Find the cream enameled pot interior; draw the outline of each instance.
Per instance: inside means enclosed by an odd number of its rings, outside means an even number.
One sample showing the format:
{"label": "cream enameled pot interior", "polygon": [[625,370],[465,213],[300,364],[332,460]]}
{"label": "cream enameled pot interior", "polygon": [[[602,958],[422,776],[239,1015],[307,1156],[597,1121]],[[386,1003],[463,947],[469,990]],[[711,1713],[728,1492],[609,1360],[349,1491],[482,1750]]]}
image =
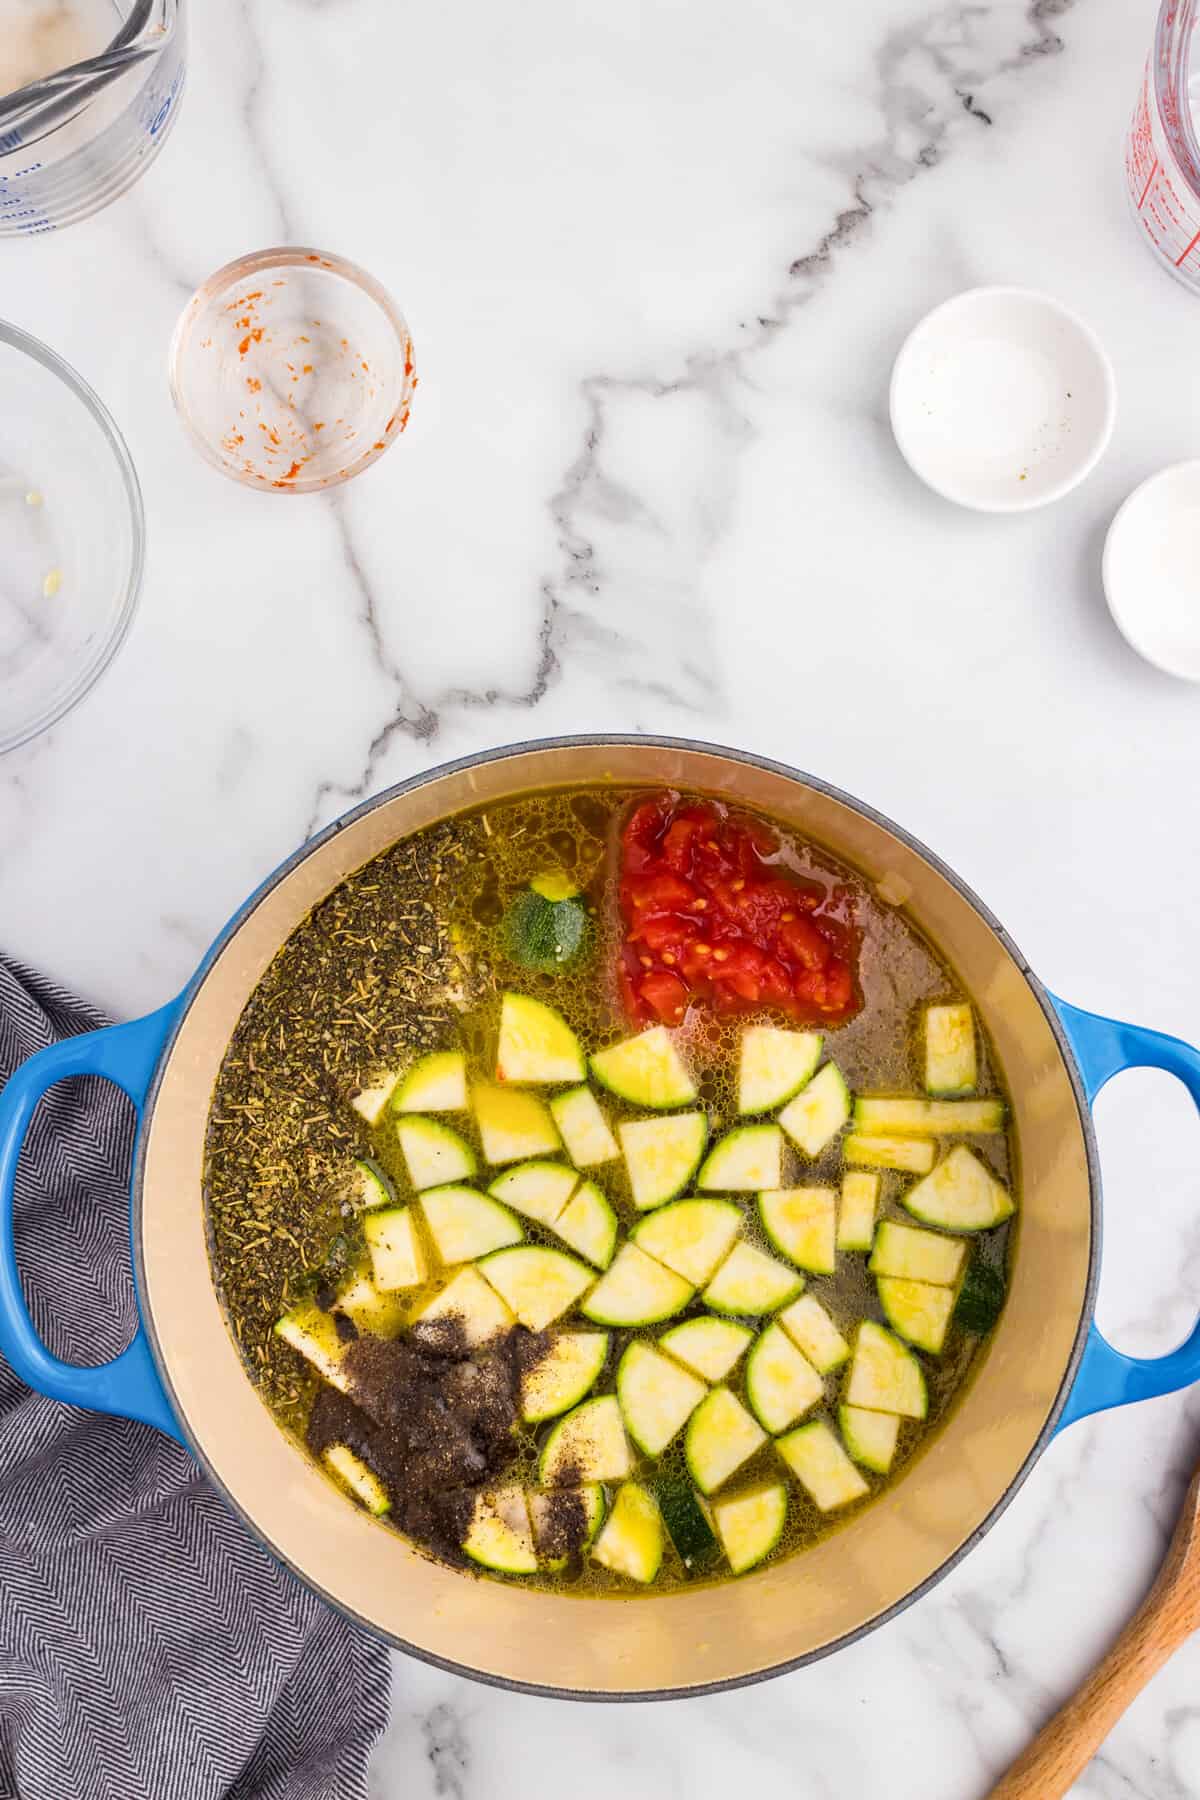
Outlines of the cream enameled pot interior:
{"label": "cream enameled pot interior", "polygon": [[[1088,1293],[1093,1221],[1086,1143],[1073,1082],[1036,992],[999,934],[941,871],[887,827],[842,799],[773,767],[707,750],[634,740],[533,746],[457,767],[384,799],[320,841],[270,885],[224,944],[195,990],[160,1075],[141,1145],[136,1221],[144,1311],[169,1391],[193,1444],[233,1503],[279,1556],[338,1605],[407,1648],[497,1680],[599,1695],[678,1691],[752,1677],[822,1650],[871,1624],[935,1575],[986,1522],[1033,1455],[1053,1413],[1078,1343]],[[810,1551],[747,1577],[686,1593],[621,1601],[538,1592],[445,1569],[410,1550],[396,1534],[354,1508],[282,1433],[250,1384],[223,1321],[209,1269],[201,1186],[206,1117],[223,1052],[253,988],[291,930],[349,873],[406,834],[481,802],[545,787],[606,783],[698,789],[761,808],[877,879],[890,875],[910,887],[909,913],[960,973],[992,1039],[1014,1103],[1022,1204],[1012,1291],[992,1346],[950,1421],[885,1497]]]}

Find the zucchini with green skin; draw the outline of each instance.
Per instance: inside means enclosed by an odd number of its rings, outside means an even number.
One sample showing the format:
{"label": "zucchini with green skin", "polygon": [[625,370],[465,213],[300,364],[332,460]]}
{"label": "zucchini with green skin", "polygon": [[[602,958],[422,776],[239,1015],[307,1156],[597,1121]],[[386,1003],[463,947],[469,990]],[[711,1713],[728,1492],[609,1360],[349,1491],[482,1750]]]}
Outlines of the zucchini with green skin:
{"label": "zucchini with green skin", "polygon": [[618,1228],[617,1217],[602,1190],[593,1181],[583,1181],[550,1229],[561,1239],[599,1269],[605,1269],[610,1265],[615,1251]]}
{"label": "zucchini with green skin", "polygon": [[426,1259],[416,1228],[413,1210],[405,1205],[377,1209],[363,1215],[362,1227],[371,1262],[374,1286],[382,1292],[390,1292],[418,1286],[427,1279],[428,1272]]}
{"label": "zucchini with green skin", "polygon": [[763,1427],[773,1435],[785,1430],[824,1397],[824,1381],[779,1323],[771,1323],[756,1341],[746,1361],[746,1394],[752,1408]]}
{"label": "zucchini with green skin", "polygon": [[842,1154],[848,1164],[920,1174],[927,1172],[933,1167],[936,1152],[932,1140],[906,1136],[852,1132],[845,1138]]}
{"label": "zucchini with green skin", "polygon": [[683,1565],[689,1572],[702,1571],[710,1567],[719,1554],[719,1547],[703,1501],[696,1494],[688,1480],[678,1474],[656,1480],[653,1489],[667,1533]]}
{"label": "zucchini with green skin", "polygon": [[845,1447],[854,1461],[875,1473],[886,1474],[890,1469],[896,1450],[900,1426],[900,1417],[893,1413],[876,1412],[849,1405],[839,1407],[839,1423]]}
{"label": "zucchini with green skin", "polygon": [[633,1464],[617,1399],[610,1394],[583,1402],[561,1418],[546,1438],[539,1460],[539,1480],[542,1486],[578,1485],[582,1482],[615,1482],[624,1480],[632,1471]]}
{"label": "zucchini with green skin", "polygon": [[588,915],[576,885],[568,877],[558,874],[544,874],[535,877],[510,905],[503,921],[504,946],[510,958],[520,966],[544,973],[556,973],[580,958],[588,937]]}
{"label": "zucchini with green skin", "polygon": [[497,1081],[507,1084],[553,1085],[580,1082],[586,1075],[586,1062],[577,1036],[560,1013],[545,1003],[527,995],[507,991],[502,998],[496,1069]]}
{"label": "zucchini with green skin", "polygon": [[873,1244],[880,1189],[880,1176],[874,1173],[850,1170],[843,1174],[838,1212],[836,1247],[839,1251],[870,1251]]}
{"label": "zucchini with green skin", "polygon": [[685,1436],[685,1459],[695,1485],[705,1496],[715,1491],[767,1441],[767,1435],[753,1417],[726,1386],[712,1389],[692,1414]]}
{"label": "zucchini with green skin", "polygon": [[460,1268],[447,1284],[422,1310],[413,1323],[417,1326],[434,1326],[451,1319],[460,1325],[467,1347],[476,1349],[515,1324],[514,1314],[495,1290],[471,1264]]}
{"label": "zucchini with green skin", "polygon": [[354,1164],[352,1195],[354,1204],[362,1211],[395,1204],[395,1194],[390,1181],[374,1164],[364,1159],[357,1159]]}
{"label": "zucchini with green skin", "polygon": [[477,1264],[478,1271],[502,1298],[519,1322],[532,1332],[541,1332],[570,1310],[595,1279],[595,1271],[563,1252],[542,1246],[523,1245],[492,1253]]}
{"label": "zucchini with green skin", "polygon": [[413,1187],[418,1191],[447,1184],[468,1181],[476,1173],[476,1158],[470,1147],[459,1134],[436,1119],[419,1115],[404,1115],[397,1118],[396,1133]]}
{"label": "zucchini with green skin", "polygon": [[420,1202],[430,1237],[439,1258],[446,1266],[468,1262],[496,1250],[519,1244],[525,1236],[520,1223],[508,1208],[466,1186],[453,1184],[424,1191]]}
{"label": "zucchini with green skin", "polygon": [[590,1059],[592,1073],[599,1083],[620,1098],[634,1105],[660,1110],[687,1105],[697,1097],[695,1085],[679,1055],[669,1031],[663,1026],[657,1026],[595,1054]]}
{"label": "zucchini with green skin", "polygon": [[461,1052],[435,1052],[422,1057],[398,1082],[391,1099],[391,1111],[403,1114],[466,1111],[468,1106],[468,1098],[465,1055]]}
{"label": "zucchini with green skin", "polygon": [[740,1575],[759,1565],[777,1546],[783,1535],[788,1513],[788,1497],[785,1485],[781,1483],[761,1486],[714,1501],[712,1509],[714,1521],[732,1574]]}
{"label": "zucchini with green skin", "polygon": [[730,1373],[753,1339],[753,1331],[731,1319],[698,1317],[672,1327],[658,1339],[659,1347],[707,1381],[713,1383],[722,1382]]}
{"label": "zucchini with green skin", "polygon": [[522,1418],[528,1423],[538,1423],[563,1414],[578,1404],[596,1383],[607,1358],[611,1336],[606,1332],[560,1332],[545,1355],[522,1375]]}
{"label": "zucchini with green skin", "polygon": [[400,1077],[398,1071],[379,1074],[370,1086],[361,1089],[350,1099],[350,1105],[369,1126],[375,1126],[384,1115]]}
{"label": "zucchini with green skin", "polygon": [[566,1567],[570,1556],[554,1554],[554,1546],[561,1541],[561,1511],[563,1495],[574,1495],[583,1511],[584,1531],[577,1549],[586,1549],[593,1543],[604,1520],[606,1505],[604,1489],[599,1483],[584,1483],[574,1490],[561,1488],[549,1491],[531,1490],[526,1496],[535,1545],[547,1569],[552,1572]]}
{"label": "zucchini with green skin", "polygon": [[708,1281],[731,1247],[741,1228],[742,1216],[740,1209],[732,1202],[710,1199],[694,1199],[670,1203],[655,1211],[637,1225],[630,1239],[656,1260],[698,1287]]}
{"label": "zucchini with green skin", "polygon": [[936,1136],[997,1133],[1005,1128],[1005,1104],[999,1099],[942,1100],[881,1097],[861,1097],[855,1102],[853,1118],[855,1129],[866,1134]]}
{"label": "zucchini with green skin", "polygon": [[1015,1205],[1009,1192],[972,1150],[962,1145],[955,1147],[923,1180],[918,1182],[901,1197],[904,1207],[922,1223],[957,1232],[975,1232],[989,1229],[1004,1222],[1015,1212]]}
{"label": "zucchini with green skin", "polygon": [[764,1188],[778,1187],[782,1177],[783,1136],[780,1127],[771,1123],[737,1127],[720,1140],[709,1153],[700,1169],[697,1179],[698,1188],[712,1192],[754,1192]]}
{"label": "zucchini with green skin", "polygon": [[954,1306],[954,1294],[950,1288],[902,1278],[880,1276],[877,1280],[878,1293],[885,1316],[893,1331],[917,1348],[936,1355],[942,1351]]}
{"label": "zucchini with green skin", "polygon": [[919,1419],[925,1418],[928,1410],[928,1397],[923,1371],[911,1350],[889,1331],[872,1321],[865,1321],[858,1327],[849,1378],[844,1395],[845,1402],[852,1406]]}
{"label": "zucchini with green skin", "polygon": [[462,1546],[466,1555],[479,1564],[495,1572],[509,1574],[527,1574],[536,1572],[538,1565],[525,1496],[521,1488],[512,1485],[489,1495],[481,1494],[477,1497],[471,1522]]}
{"label": "zucchini with green skin", "polygon": [[968,1264],[955,1304],[954,1321],[964,1330],[974,1335],[984,1335],[993,1328],[1003,1307],[1006,1294],[1006,1284],[1000,1272],[982,1260],[977,1252]]}
{"label": "zucchini with green skin", "polygon": [[630,1480],[619,1489],[608,1517],[590,1552],[594,1560],[612,1571],[645,1585],[653,1581],[659,1572],[664,1548],[663,1524],[657,1503],[648,1489]]}
{"label": "zucchini with green skin", "polygon": [[961,1241],[930,1231],[888,1220],[880,1225],[874,1250],[868,1264],[869,1271],[876,1276],[893,1277],[949,1287],[957,1283],[967,1249]]}
{"label": "zucchini with green skin", "polygon": [[650,1257],[634,1243],[628,1242],[622,1246],[610,1268],[603,1274],[581,1307],[584,1316],[599,1324],[611,1326],[640,1326],[655,1323],[673,1316],[689,1303],[695,1291],[691,1284]]}
{"label": "zucchini with green skin", "polygon": [[850,1346],[815,1296],[806,1294],[779,1313],[779,1323],[820,1375],[825,1375],[840,1367],[850,1356]]}
{"label": "zucchini with green skin", "polygon": [[747,1243],[738,1242],[701,1295],[703,1302],[715,1311],[736,1315],[757,1316],[775,1311],[797,1296],[804,1286],[804,1278],[793,1269]]}
{"label": "zucchini with green skin", "polygon": [[799,1267],[814,1274],[833,1274],[836,1268],[836,1200],[833,1188],[815,1186],[761,1192],[758,1205],[763,1228],[774,1247]]}
{"label": "zucchini with green skin", "polygon": [[628,1435],[635,1445],[648,1456],[658,1456],[675,1437],[708,1392],[705,1383],[644,1341],[635,1339],[626,1348],[617,1369],[616,1391]]}
{"label": "zucchini with green skin", "polygon": [[397,1336],[405,1323],[403,1305],[391,1292],[381,1291],[365,1273],[351,1279],[338,1293],[333,1304],[333,1310],[351,1320],[358,1332],[388,1338]]}
{"label": "zucchini with green skin", "polygon": [[579,1181],[577,1172],[563,1164],[545,1161],[531,1161],[508,1169],[490,1183],[488,1191],[492,1198],[528,1218],[552,1228],[567,1205]]}
{"label": "zucchini with green skin", "polygon": [[369,1512],[376,1517],[383,1516],[391,1509],[391,1499],[386,1489],[373,1472],[346,1444],[331,1444],[324,1452],[322,1459],[326,1466]]}
{"label": "zucchini with green skin", "polygon": [[818,1157],[837,1136],[850,1116],[851,1097],[844,1079],[834,1063],[827,1063],[805,1088],[783,1108],[779,1115],[779,1123],[795,1145],[810,1158]]}
{"label": "zucchini with green skin", "polygon": [[623,1122],[617,1128],[629,1177],[634,1204],[640,1211],[647,1211],[677,1197],[689,1183],[700,1162],[707,1139],[708,1123],[705,1113],[697,1111],[674,1114],[663,1118]]}
{"label": "zucchini with green skin", "polygon": [[304,1302],[294,1308],[277,1322],[274,1328],[275,1334],[306,1358],[324,1380],[344,1393],[348,1391],[348,1381],[341,1366],[347,1346],[340,1337],[334,1317],[311,1302]]}
{"label": "zucchini with green skin", "polygon": [[801,1426],[776,1442],[777,1450],[820,1510],[826,1512],[838,1509],[868,1494],[869,1487],[828,1425],[818,1420]]}
{"label": "zucchini with green skin", "polygon": [[472,1104],[481,1139],[485,1161],[494,1167],[555,1154],[560,1147],[558,1134],[548,1108],[537,1095],[518,1089],[484,1083],[476,1086],[472,1095]]}
{"label": "zucchini with green skin", "polygon": [[621,1152],[599,1103],[588,1087],[580,1086],[551,1098],[549,1104],[551,1113],[573,1165],[580,1170],[600,1165],[616,1159]]}
{"label": "zucchini with green skin", "polygon": [[760,1026],[748,1028],[743,1034],[740,1047],[738,1090],[738,1110],[741,1115],[751,1115],[774,1110],[792,1099],[810,1080],[819,1063],[824,1040],[819,1033]]}
{"label": "zucchini with green skin", "polygon": [[940,1098],[956,1097],[972,1093],[977,1085],[977,1062],[974,1024],[971,1006],[964,1003],[932,1005],[926,1009],[924,1023],[925,1086],[930,1095]]}

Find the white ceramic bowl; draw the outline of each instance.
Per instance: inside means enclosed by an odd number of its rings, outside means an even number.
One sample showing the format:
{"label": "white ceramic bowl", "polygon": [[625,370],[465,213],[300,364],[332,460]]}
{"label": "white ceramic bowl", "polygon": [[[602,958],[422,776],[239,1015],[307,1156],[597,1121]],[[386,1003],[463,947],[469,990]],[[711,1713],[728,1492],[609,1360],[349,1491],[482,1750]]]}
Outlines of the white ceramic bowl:
{"label": "white ceramic bowl", "polygon": [[1103,585],[1113,619],[1131,647],[1160,670],[1183,679],[1200,682],[1200,459],[1169,466],[1146,480],[1130,494],[1115,514],[1106,538],[1102,562]]}
{"label": "white ceramic bowl", "polygon": [[916,474],[939,494],[964,506],[991,512],[1023,512],[1064,496],[1091,471],[1110,439],[1115,416],[1115,381],[1108,357],[1089,326],[1061,303],[1035,291],[1009,287],[983,287],[960,293],[925,316],[905,340],[892,369],[889,402],[892,428],[902,455]]}

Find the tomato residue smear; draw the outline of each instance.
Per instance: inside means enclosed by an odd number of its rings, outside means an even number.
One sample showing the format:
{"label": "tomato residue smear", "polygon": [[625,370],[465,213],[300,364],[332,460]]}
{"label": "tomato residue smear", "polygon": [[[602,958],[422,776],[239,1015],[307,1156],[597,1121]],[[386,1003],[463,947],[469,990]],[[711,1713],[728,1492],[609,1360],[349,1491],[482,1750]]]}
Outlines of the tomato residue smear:
{"label": "tomato residue smear", "polygon": [[780,849],[771,827],[712,803],[688,802],[668,793],[637,806],[623,830],[620,902],[626,933],[618,967],[623,1001],[633,1021],[679,1024],[693,1000],[725,1013],[772,1007],[796,1020],[843,1023],[861,1007],[853,970],[858,938],[852,926],[827,910],[840,896],[766,861]]}

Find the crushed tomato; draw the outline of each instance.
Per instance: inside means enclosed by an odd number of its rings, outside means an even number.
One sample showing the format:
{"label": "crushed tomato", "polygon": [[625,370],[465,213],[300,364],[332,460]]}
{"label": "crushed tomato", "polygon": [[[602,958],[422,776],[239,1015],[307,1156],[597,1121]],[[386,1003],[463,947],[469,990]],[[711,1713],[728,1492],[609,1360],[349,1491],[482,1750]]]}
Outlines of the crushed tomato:
{"label": "crushed tomato", "polygon": [[626,934],[620,955],[619,976],[624,1007],[635,1022],[679,1024],[693,999],[724,1013],[771,1007],[798,1021],[841,1023],[861,1006],[854,972],[857,938],[852,926],[829,911],[830,896],[819,882],[805,880],[766,860],[779,852],[779,840],[763,822],[733,814],[715,803],[687,801],[667,793],[636,806],[623,831],[619,895]]}

